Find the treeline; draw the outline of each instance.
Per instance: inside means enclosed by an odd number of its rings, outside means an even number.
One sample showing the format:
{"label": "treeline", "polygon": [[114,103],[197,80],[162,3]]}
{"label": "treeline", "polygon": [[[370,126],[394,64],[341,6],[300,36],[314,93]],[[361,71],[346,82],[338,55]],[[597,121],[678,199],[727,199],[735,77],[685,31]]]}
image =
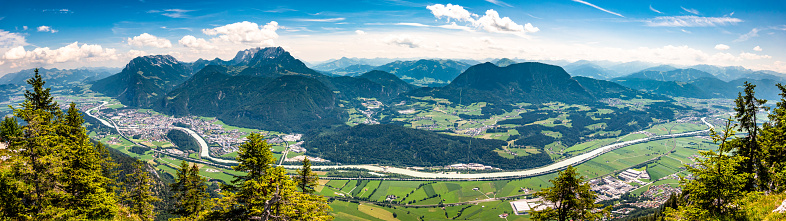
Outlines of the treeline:
{"label": "treeline", "polygon": [[180,150],[186,152],[190,151],[195,152],[199,152],[199,145],[195,138],[194,138],[187,133],[183,131],[176,129],[172,129],[167,132],[166,137]]}
{"label": "treeline", "polygon": [[0,142],[8,143],[8,148],[0,150],[0,155],[11,157],[0,165],[0,218],[11,220],[148,220],[173,218],[177,220],[332,220],[324,197],[313,194],[319,178],[310,169],[310,163],[306,160],[294,178],[289,177],[283,168],[271,166],[275,161],[268,145],[259,134],[250,134],[248,142],[240,146],[238,160],[240,164],[232,168],[239,171],[247,171],[248,175],[236,176],[232,184],[221,186],[220,198],[211,198],[206,180],[200,176],[198,166],[182,162],[176,177],[172,177],[144,162],[125,156],[90,140],[83,126],[84,121],[74,104],[64,114],[47,89],[43,88],[44,82],[37,72],[28,82],[33,88],[25,93],[26,100],[14,112],[16,117],[24,121],[23,126],[13,118],[5,118],[0,125]]}
{"label": "treeline", "polygon": [[316,156],[331,159],[335,162],[347,164],[368,164],[373,163],[400,166],[443,166],[458,163],[479,163],[505,169],[520,169],[533,168],[549,164],[553,161],[547,154],[542,153],[510,159],[502,157],[494,150],[506,145],[506,141],[482,139],[447,135],[424,130],[413,129],[395,125],[358,125],[347,129],[322,134],[307,141],[304,145]]}

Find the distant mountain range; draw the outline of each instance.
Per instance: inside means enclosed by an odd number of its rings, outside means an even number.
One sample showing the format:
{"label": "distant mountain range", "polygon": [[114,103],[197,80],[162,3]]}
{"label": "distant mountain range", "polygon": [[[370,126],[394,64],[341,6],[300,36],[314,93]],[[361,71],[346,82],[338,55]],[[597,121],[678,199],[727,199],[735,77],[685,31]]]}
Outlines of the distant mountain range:
{"label": "distant mountain range", "polygon": [[[75,83],[80,83],[93,81],[104,78],[116,73],[117,69],[111,68],[72,69],[56,69],[58,68],[50,69],[40,68],[39,73],[48,84],[63,86]],[[13,73],[9,73],[0,77],[0,84],[7,84],[26,85],[26,80],[31,78],[34,74],[34,69],[28,69]]]}
{"label": "distant mountain range", "polygon": [[128,106],[139,107],[147,107],[164,96],[178,85],[188,79],[192,74],[192,68],[187,64],[181,62],[169,55],[155,55],[135,58],[129,62],[123,70],[119,73],[97,81],[92,85],[91,90],[102,93],[108,96],[115,97],[122,103]]}
{"label": "distant mountain range", "polygon": [[[778,95],[779,91],[775,85],[777,83],[786,83],[784,78],[765,72],[744,71],[743,77],[729,81],[725,81],[714,75],[707,72],[692,68],[684,69],[678,69],[668,66],[660,66],[636,73],[611,80],[630,88],[660,94],[678,97],[706,98],[736,98],[742,87],[746,81],[757,85],[757,97],[765,99],[779,99]],[[720,70],[724,68],[714,68],[703,66],[698,68]],[[735,68],[731,68],[728,70],[740,70]],[[739,72],[734,75],[742,73]]]}

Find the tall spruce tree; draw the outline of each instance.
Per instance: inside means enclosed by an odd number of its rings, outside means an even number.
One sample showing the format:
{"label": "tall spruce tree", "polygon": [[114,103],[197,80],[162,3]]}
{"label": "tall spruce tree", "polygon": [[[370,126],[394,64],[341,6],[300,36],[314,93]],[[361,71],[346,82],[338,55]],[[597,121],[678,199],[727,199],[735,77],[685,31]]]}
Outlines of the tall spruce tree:
{"label": "tall spruce tree", "polygon": [[240,146],[237,159],[240,164],[233,169],[248,172],[243,176],[237,176],[234,182],[235,186],[231,188],[237,192],[228,191],[226,187],[222,193],[224,197],[216,201],[216,210],[209,213],[206,219],[250,219],[273,220],[332,220],[333,217],[329,215],[330,208],[323,197],[310,194],[305,194],[297,191],[297,183],[288,176],[284,168],[270,166],[276,161],[272,157],[269,146],[261,135],[255,133],[248,136],[248,141]]}
{"label": "tall spruce tree", "polygon": [[0,125],[0,142],[2,142],[6,144],[9,144],[12,138],[15,137],[20,137],[22,134],[22,128],[14,117],[5,117]]}
{"label": "tall spruce tree", "polygon": [[[767,169],[761,164],[763,155],[762,150],[758,142],[759,128],[757,124],[758,118],[756,113],[765,108],[762,106],[768,101],[755,98],[755,87],[757,86],[746,81],[744,84],[744,91],[739,93],[735,103],[736,118],[739,123],[739,127],[738,131],[748,133],[745,137],[740,140],[741,144],[736,147],[735,153],[745,158],[740,166],[743,172],[757,175],[757,180],[752,179],[746,185],[746,190],[753,190],[757,187],[762,188],[767,186],[762,184],[767,183],[769,179]],[[762,182],[757,185],[756,180]]]}
{"label": "tall spruce tree", "polygon": [[300,190],[304,193],[313,194],[315,190],[314,189],[318,184],[319,178],[311,169],[311,163],[309,159],[305,158],[303,162],[302,168],[297,171],[298,175],[296,176],[297,184]]}
{"label": "tall spruce tree", "polygon": [[106,184],[112,182],[112,179],[104,176],[102,165],[102,155],[92,143],[87,136],[85,129],[82,125],[84,121],[74,103],[71,103],[63,122],[58,130],[65,139],[67,149],[63,156],[64,164],[63,173],[65,174],[63,182],[65,185],[64,191],[70,196],[66,207],[76,212],[79,218],[94,219],[108,219],[113,217],[117,212],[115,192]]}
{"label": "tall spruce tree", "polygon": [[570,220],[598,220],[607,215],[611,207],[607,207],[600,212],[593,211],[601,205],[594,203],[597,196],[591,189],[589,183],[584,183],[584,177],[579,175],[574,167],[569,165],[565,170],[559,172],[557,177],[549,181],[555,186],[542,189],[541,191],[535,193],[535,196],[541,197],[546,202],[553,204],[553,206],[539,211],[533,211],[531,216],[533,220],[557,220],[561,221]]}
{"label": "tall spruce tree", "polygon": [[763,168],[769,168],[769,181],[759,182],[761,186],[764,185],[767,189],[778,193],[786,191],[786,162],[783,161],[786,159],[786,87],[781,84],[776,84],[781,92],[780,94],[781,98],[772,112],[768,116],[770,121],[764,124],[761,130],[760,137],[758,141],[763,150],[762,155],[764,158]]}
{"label": "tall spruce tree", "polygon": [[155,206],[152,204],[161,200],[154,196],[151,189],[153,186],[153,181],[150,177],[148,171],[147,164],[138,160],[134,164],[133,173],[128,174],[124,183],[125,184],[124,197],[124,204],[128,206],[131,213],[136,215],[141,219],[145,221],[153,220],[156,216],[156,212],[154,212]]}
{"label": "tall spruce tree", "polygon": [[175,209],[172,214],[178,215],[185,220],[195,220],[200,218],[200,213],[205,211],[208,195],[207,190],[206,179],[198,175],[199,169],[196,163],[190,167],[186,161],[182,161],[180,168],[177,172],[175,182],[170,184],[170,188],[174,193],[173,198],[175,201]]}

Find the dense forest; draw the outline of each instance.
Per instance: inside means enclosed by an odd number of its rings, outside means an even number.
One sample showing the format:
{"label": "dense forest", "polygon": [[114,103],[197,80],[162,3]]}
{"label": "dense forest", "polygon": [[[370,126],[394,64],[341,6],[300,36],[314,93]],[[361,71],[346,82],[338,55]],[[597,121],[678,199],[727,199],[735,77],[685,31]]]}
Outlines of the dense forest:
{"label": "dense forest", "polygon": [[25,92],[26,100],[14,110],[15,117],[5,117],[0,125],[0,141],[8,145],[0,154],[9,158],[0,162],[0,216],[5,220],[208,220],[246,220],[251,219],[274,220],[333,220],[329,214],[330,208],[324,198],[314,194],[313,187],[317,185],[318,178],[310,169],[310,163],[306,160],[297,176],[289,177],[283,168],[271,166],[275,162],[269,145],[257,134],[249,135],[249,141],[239,147],[237,160],[241,163],[232,168],[249,174],[236,176],[234,182],[222,185],[218,196],[212,193],[220,188],[215,185],[209,185],[206,179],[200,176],[198,165],[182,162],[174,177],[164,171],[155,169],[147,163],[125,155],[89,138],[84,127],[85,121],[73,102],[65,113],[50,94],[50,90],[36,70],[35,76],[27,81],[33,90]]}
{"label": "dense forest", "polygon": [[504,141],[473,138],[447,135],[429,131],[415,129],[394,125],[359,125],[347,129],[334,132],[325,133],[307,141],[305,145],[314,155],[330,159],[336,162],[348,164],[369,164],[373,163],[400,166],[443,166],[458,163],[478,163],[504,169],[522,169],[538,167],[552,163],[551,159],[545,152],[511,159],[502,157],[494,151],[508,144]]}
{"label": "dense forest", "polygon": [[199,152],[199,145],[197,141],[187,133],[183,131],[177,129],[173,129],[166,133],[166,137],[180,150],[184,151]]}

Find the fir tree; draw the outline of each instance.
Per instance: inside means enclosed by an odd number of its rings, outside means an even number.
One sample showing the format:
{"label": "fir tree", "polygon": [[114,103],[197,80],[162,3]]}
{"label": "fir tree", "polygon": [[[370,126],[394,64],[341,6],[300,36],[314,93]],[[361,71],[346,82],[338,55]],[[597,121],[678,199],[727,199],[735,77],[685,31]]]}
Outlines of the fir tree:
{"label": "fir tree", "polygon": [[[735,111],[737,112],[735,116],[739,124],[738,132],[746,132],[747,136],[739,140],[740,144],[734,147],[735,153],[745,158],[740,165],[742,172],[755,174],[759,180],[765,183],[768,182],[768,175],[765,167],[761,164],[762,160],[762,151],[757,140],[759,132],[757,112],[765,108],[763,106],[766,102],[766,100],[755,98],[755,89],[756,85],[751,84],[746,81],[744,84],[744,96],[741,91],[735,101],[736,106]],[[756,180],[750,180],[746,185],[746,190],[753,190],[756,185]],[[767,185],[758,185],[759,189]]]}
{"label": "fir tree", "polygon": [[124,200],[125,204],[128,206],[131,213],[136,215],[146,221],[153,220],[156,215],[153,203],[161,200],[154,196],[152,190],[151,190],[153,183],[147,171],[147,164],[138,160],[134,164],[134,172],[127,175],[125,183]]}
{"label": "fir tree", "polygon": [[318,184],[319,178],[311,169],[311,164],[309,158],[304,158],[302,168],[298,170],[298,174],[296,177],[298,186],[301,191],[308,194],[313,194],[315,190],[314,189]]}
{"label": "fir tree", "polygon": [[199,169],[196,163],[191,168],[186,161],[182,161],[180,168],[177,172],[176,182],[170,184],[170,188],[174,193],[173,199],[175,200],[175,210],[171,213],[190,220],[199,219],[199,215],[206,207],[206,203],[208,195],[207,190],[206,179],[198,175]]}
{"label": "fir tree", "polygon": [[786,159],[786,87],[780,83],[776,85],[780,90],[781,99],[776,105],[775,109],[768,116],[770,121],[764,124],[761,130],[760,137],[758,141],[763,150],[764,161],[763,168],[769,168],[769,173],[768,177],[771,178],[766,182],[760,182],[760,185],[764,185],[767,189],[776,192],[782,192],[786,191],[786,162],[783,161]]}
{"label": "fir tree", "polygon": [[564,171],[560,171],[555,179],[550,180],[554,187],[545,188],[534,194],[547,202],[553,204],[553,207],[537,211],[533,211],[531,216],[533,220],[557,220],[561,221],[570,220],[598,220],[604,217],[602,215],[607,215],[611,207],[607,207],[601,212],[592,211],[601,205],[594,203],[597,196],[591,189],[589,183],[584,183],[584,177],[579,175],[574,167],[569,165]]}
{"label": "fir tree", "polygon": [[15,117],[6,117],[0,124],[0,142],[3,142],[7,144],[10,143],[11,139],[15,137],[20,137],[22,134],[22,129],[19,125]]}
{"label": "fir tree", "polygon": [[216,201],[216,210],[208,214],[207,219],[247,219],[258,218],[264,220],[332,220],[333,217],[329,215],[330,208],[323,197],[311,194],[305,194],[297,191],[297,183],[288,176],[284,168],[270,166],[276,161],[272,157],[269,146],[260,134],[252,134],[248,136],[248,141],[240,146],[237,159],[240,164],[233,169],[245,171],[249,174],[242,176],[237,176],[234,182],[236,186],[232,187],[237,192],[223,191],[224,197]]}

